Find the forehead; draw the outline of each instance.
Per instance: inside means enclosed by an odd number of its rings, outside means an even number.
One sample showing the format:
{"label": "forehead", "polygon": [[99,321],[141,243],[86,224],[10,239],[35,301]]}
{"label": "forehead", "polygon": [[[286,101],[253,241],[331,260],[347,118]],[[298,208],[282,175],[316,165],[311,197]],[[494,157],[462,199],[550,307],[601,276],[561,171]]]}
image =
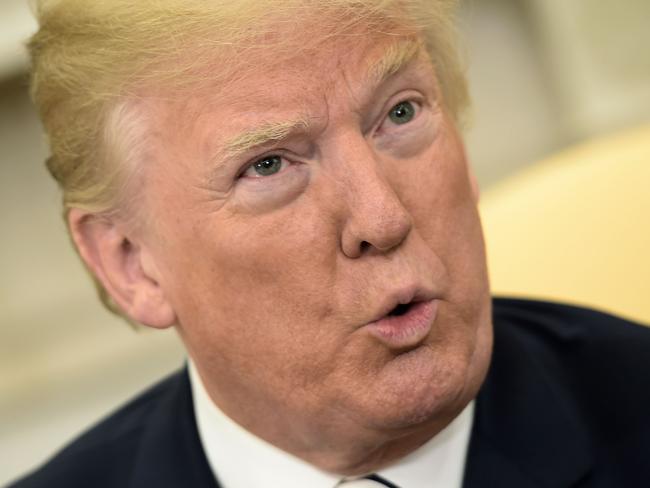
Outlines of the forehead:
{"label": "forehead", "polygon": [[228,65],[229,76],[212,76],[215,71],[221,73],[223,57],[203,67],[205,82],[153,106],[154,113],[148,122],[158,141],[155,159],[175,160],[177,166],[182,159],[194,167],[194,162],[214,168],[215,174],[229,170],[223,163],[227,161],[235,162],[238,156],[253,148],[299,134],[314,135],[332,124],[339,125],[334,118],[343,111],[361,111],[375,87],[416,58],[423,59],[430,70],[435,85],[433,69],[420,37],[411,29],[396,25],[377,30],[361,24],[336,35],[313,34],[319,42],[307,42],[305,48],[300,43],[301,38],[311,30],[306,26],[295,37],[296,41],[290,55],[285,51],[276,56],[273,42],[265,49],[255,46],[242,61]]}
{"label": "forehead", "polygon": [[391,34],[370,33],[361,31],[328,38],[318,45],[318,49],[296,50],[293,56],[274,63],[274,53],[270,50],[256,53],[256,57],[250,57],[241,66],[234,68],[230,77],[213,85],[192,90],[180,103],[174,103],[171,111],[176,121],[178,115],[184,115],[183,119],[199,121],[203,116],[217,113],[255,116],[263,112],[274,111],[280,118],[284,112],[293,112],[297,109],[311,107],[312,111],[332,93],[349,92],[353,97],[363,90],[371,90],[418,58],[428,60],[421,39],[412,33]]}
{"label": "forehead", "polygon": [[[234,159],[250,150],[293,137],[314,136],[329,126],[346,125],[352,120],[363,122],[365,112],[376,103],[375,90],[397,73],[426,58],[419,39],[412,37],[371,38],[363,37],[351,46],[346,39],[338,39],[315,56],[297,58],[294,62],[270,71],[263,76],[246,80],[238,86],[238,93],[226,97],[227,101],[222,104],[223,96],[216,97],[220,102],[204,104],[193,125],[196,130],[194,134],[202,141],[209,159],[218,170],[226,161]],[[224,122],[228,125],[217,133],[213,132],[216,125]],[[227,121],[219,115],[226,115]],[[425,63],[430,69],[431,63]]]}

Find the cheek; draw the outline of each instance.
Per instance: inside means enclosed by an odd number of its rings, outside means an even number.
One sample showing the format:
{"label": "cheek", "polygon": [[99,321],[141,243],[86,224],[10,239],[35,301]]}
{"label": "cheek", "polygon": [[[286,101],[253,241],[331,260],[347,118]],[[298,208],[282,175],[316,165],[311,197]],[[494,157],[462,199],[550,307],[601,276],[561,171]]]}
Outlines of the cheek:
{"label": "cheek", "polygon": [[335,234],[320,217],[297,205],[294,209],[284,209],[262,217],[256,216],[248,217],[240,215],[224,218],[220,215],[193,226],[194,231],[177,246],[185,252],[170,274],[184,277],[183,285],[174,289],[175,303],[179,308],[179,317],[185,328],[200,331],[210,342],[219,343],[219,350],[227,350],[226,344],[246,344],[238,349],[240,354],[258,354],[261,349],[283,353],[298,341],[305,342],[313,341],[318,332],[317,326],[328,313],[330,305],[336,245],[331,240]]}
{"label": "cheek", "polygon": [[434,144],[416,158],[404,162],[392,177],[396,182],[397,191],[404,205],[411,213],[418,229],[443,244],[453,238],[465,235],[474,227],[479,226],[467,165],[462,144],[453,130],[445,124],[438,135]]}
{"label": "cheek", "polygon": [[455,132],[449,126],[439,134],[438,139],[425,155],[406,166],[407,170],[402,173],[401,198],[413,217],[415,228],[428,246],[443,262],[452,284],[452,299],[468,300],[462,296],[473,297],[485,293],[487,282],[484,245],[481,225],[462,144]]}

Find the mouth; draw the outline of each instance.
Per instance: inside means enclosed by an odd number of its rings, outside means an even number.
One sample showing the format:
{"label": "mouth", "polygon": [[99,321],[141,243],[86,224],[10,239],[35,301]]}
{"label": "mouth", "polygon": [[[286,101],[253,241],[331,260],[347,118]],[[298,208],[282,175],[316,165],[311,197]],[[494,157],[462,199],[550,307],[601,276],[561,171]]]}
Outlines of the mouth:
{"label": "mouth", "polygon": [[392,310],[386,315],[390,316],[400,316],[405,315],[412,306],[413,302],[412,303],[404,304],[399,304]]}
{"label": "mouth", "polygon": [[437,314],[439,300],[433,297],[431,293],[424,292],[416,293],[411,291],[394,296],[387,301],[387,306],[382,309],[383,313],[379,314],[376,319],[370,322],[365,326],[371,335],[391,349],[400,349],[411,348],[418,345],[424,341],[430,332]]}

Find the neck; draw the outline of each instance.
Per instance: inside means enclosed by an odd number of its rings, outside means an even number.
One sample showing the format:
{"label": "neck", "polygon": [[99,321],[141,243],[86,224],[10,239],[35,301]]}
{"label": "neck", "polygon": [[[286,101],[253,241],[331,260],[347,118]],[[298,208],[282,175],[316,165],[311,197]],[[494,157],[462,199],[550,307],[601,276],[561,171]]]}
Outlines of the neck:
{"label": "neck", "polygon": [[306,419],[297,414],[288,420],[276,413],[279,409],[267,407],[263,416],[251,414],[261,411],[249,402],[245,402],[230,398],[225,399],[209,390],[205,381],[198,375],[204,393],[208,400],[229,419],[248,432],[274,446],[326,472],[342,476],[358,476],[377,471],[390,465],[422,446],[444,429],[454,418],[456,413],[436,416],[435,421],[429,421],[403,429],[392,429],[380,430],[363,427],[352,422],[342,423],[322,422],[323,418],[317,417],[320,421],[314,422],[313,418]]}

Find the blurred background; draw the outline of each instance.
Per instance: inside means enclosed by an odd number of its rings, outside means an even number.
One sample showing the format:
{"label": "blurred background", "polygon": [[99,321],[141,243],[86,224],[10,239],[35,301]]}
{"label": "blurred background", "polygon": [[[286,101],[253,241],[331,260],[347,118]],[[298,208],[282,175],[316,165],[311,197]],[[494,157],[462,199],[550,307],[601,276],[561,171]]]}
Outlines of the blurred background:
{"label": "blurred background", "polygon": [[[0,475],[0,485],[40,463],[67,440],[146,385],[182,364],[184,355],[173,332],[135,331],[100,307],[92,287],[68,241],[60,215],[59,194],[42,164],[47,153],[37,118],[28,98],[26,83],[27,62],[21,42],[36,29],[26,0],[1,0],[0,5]],[[611,133],[628,130],[650,122],[650,1],[641,0],[467,0],[462,2],[461,29],[465,39],[473,101],[472,122],[466,133],[469,156],[487,198],[543,160],[567,147]],[[647,218],[646,210],[639,210],[640,219]]]}

